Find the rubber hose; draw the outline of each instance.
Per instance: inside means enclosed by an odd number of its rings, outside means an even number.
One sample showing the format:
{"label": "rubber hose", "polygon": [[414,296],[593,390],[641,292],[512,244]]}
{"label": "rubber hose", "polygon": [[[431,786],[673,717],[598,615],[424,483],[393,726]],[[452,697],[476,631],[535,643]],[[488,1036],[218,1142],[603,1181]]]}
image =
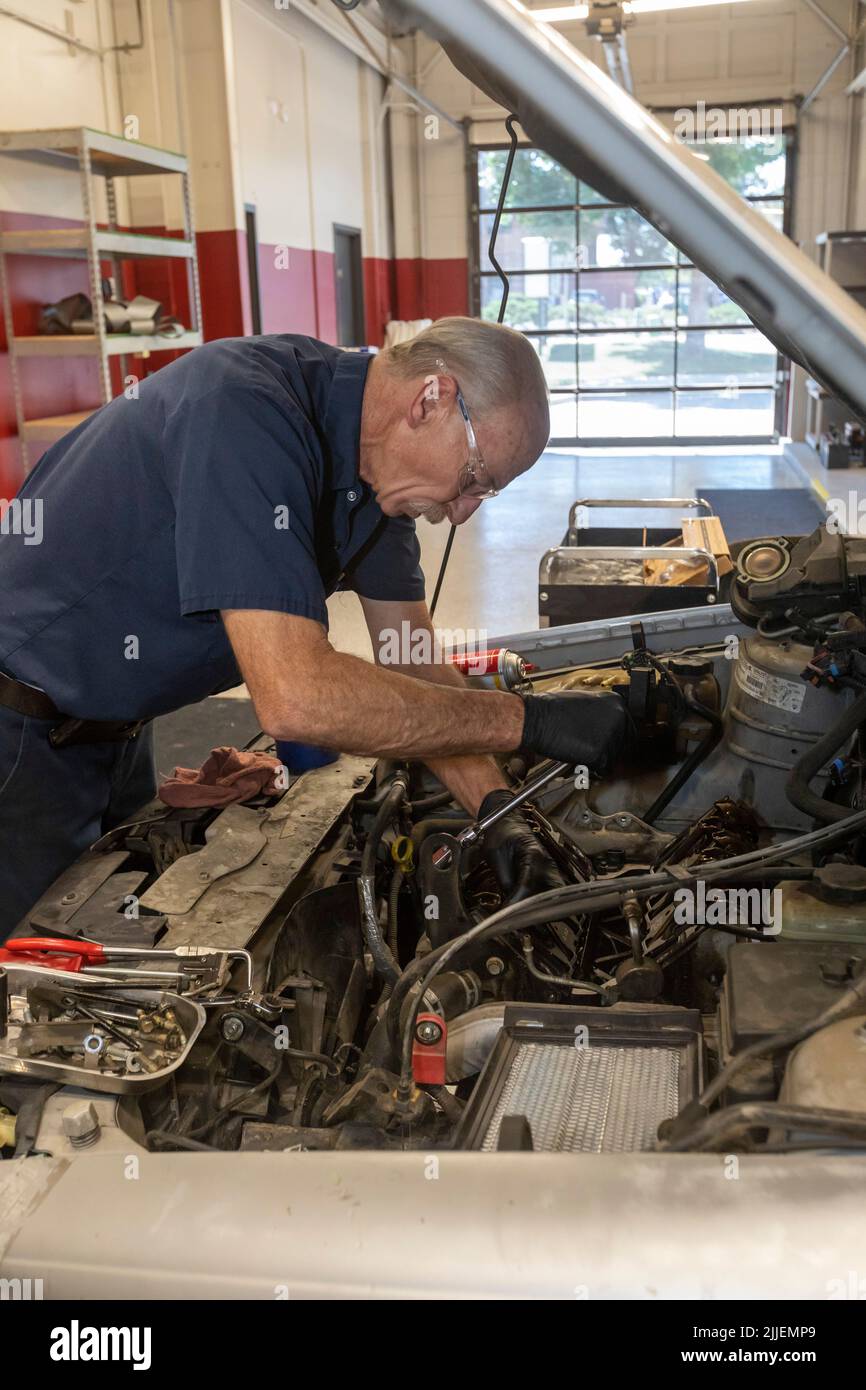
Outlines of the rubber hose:
{"label": "rubber hose", "polygon": [[407,789],[406,774],[395,776],[393,784],[384,798],[378,811],[366,841],[362,857],[358,889],[363,934],[378,974],[384,977],[387,982],[394,983],[400,976],[401,972],[398,964],[382,935],[377,915],[375,876],[377,852],[386,828],[394,818],[406,797]]}
{"label": "rubber hose", "polygon": [[709,723],[710,727],[706,735],[686,759],[650,807],[641,818],[648,824],[652,824],[709,754],[719,744],[724,732],[724,725],[721,716],[715,711],[697,701],[692,694],[688,694],[685,699],[687,707]]}
{"label": "rubber hose", "polygon": [[410,808],[413,816],[425,815],[429,812],[448,805],[454,800],[453,794],[446,789],[440,792],[433,793],[428,796],[412,802]]}
{"label": "rubber hose", "polygon": [[440,817],[428,817],[412,826],[411,837],[416,852],[428,835],[442,833],[457,835],[463,829],[472,824],[471,816]]}
{"label": "rubber hose", "polygon": [[668,1152],[711,1151],[721,1146],[723,1151],[735,1143],[740,1142],[754,1129],[782,1129],[849,1138],[862,1144],[866,1143],[866,1115],[859,1111],[816,1109],[773,1101],[737,1103],[708,1116],[664,1150]]}
{"label": "rubber hose", "polygon": [[841,821],[851,815],[851,808],[828,801],[811,790],[809,785],[812,780],[866,718],[866,693],[853,702],[824,736],[801,756],[790,772],[786,785],[786,794],[789,801],[798,809],[818,820],[825,822]]}

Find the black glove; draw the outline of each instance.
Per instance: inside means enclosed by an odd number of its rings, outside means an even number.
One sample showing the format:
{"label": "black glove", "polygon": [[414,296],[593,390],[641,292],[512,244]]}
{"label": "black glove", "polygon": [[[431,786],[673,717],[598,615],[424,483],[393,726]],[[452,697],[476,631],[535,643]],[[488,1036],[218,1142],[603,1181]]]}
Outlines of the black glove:
{"label": "black glove", "polygon": [[[538,840],[518,809],[503,817],[484,833],[483,848],[507,897],[514,901],[563,885],[565,881],[559,870]],[[506,789],[497,789],[487,794],[480,806],[478,816],[479,820],[511,802],[511,795]]]}
{"label": "black glove", "polygon": [[523,696],[525,712],[521,750],[573,765],[585,766],[601,775],[628,746],[634,734],[633,722],[621,697],[613,691],[569,691]]}

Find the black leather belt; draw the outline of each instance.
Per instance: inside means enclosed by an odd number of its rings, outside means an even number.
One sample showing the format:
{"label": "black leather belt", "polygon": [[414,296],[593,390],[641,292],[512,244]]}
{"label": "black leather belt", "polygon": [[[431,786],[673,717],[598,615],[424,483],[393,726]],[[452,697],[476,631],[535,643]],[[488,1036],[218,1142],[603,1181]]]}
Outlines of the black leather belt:
{"label": "black leather belt", "polygon": [[70,745],[125,741],[135,738],[149,721],[96,721],[73,718],[60,711],[46,693],[0,671],[0,704],[26,716],[45,721],[58,721],[48,733],[49,743],[58,748]]}

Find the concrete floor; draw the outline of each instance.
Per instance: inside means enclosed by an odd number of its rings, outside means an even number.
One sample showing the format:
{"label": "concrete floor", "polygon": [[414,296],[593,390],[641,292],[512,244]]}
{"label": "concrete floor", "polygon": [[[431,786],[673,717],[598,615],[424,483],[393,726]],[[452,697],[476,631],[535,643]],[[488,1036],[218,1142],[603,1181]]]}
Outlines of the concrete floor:
{"label": "concrete floor", "polygon": [[[855,508],[866,513],[866,468],[861,464],[845,469],[826,469],[811,446],[804,442],[788,442],[784,451],[786,460],[791,461],[821,500],[843,499],[850,513],[854,510],[850,505],[853,499]],[[864,523],[860,519],[859,530],[857,524],[858,516],[852,515],[848,528],[859,534],[864,534]]]}
{"label": "concrete floor", "polygon": [[[538,563],[545,550],[561,542],[572,501],[585,497],[693,497],[702,487],[793,488],[808,486],[802,472],[777,449],[739,447],[735,449],[651,452],[641,449],[618,453],[553,450],[546,452],[532,470],[514,482],[499,496],[486,502],[457,533],[435,619],[437,628],[483,630],[491,636],[537,628]],[[338,649],[369,658],[371,650],[356,596],[342,593],[330,599],[331,640]],[[429,602],[449,529],[447,523],[436,526],[418,521]],[[615,522],[638,524],[638,516],[616,513]]]}

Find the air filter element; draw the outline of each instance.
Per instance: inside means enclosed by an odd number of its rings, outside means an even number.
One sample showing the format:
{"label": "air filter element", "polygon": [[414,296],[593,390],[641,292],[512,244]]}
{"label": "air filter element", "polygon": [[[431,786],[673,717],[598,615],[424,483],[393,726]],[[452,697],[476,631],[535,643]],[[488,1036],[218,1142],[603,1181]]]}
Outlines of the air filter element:
{"label": "air filter element", "polygon": [[530,1145],[540,1152],[625,1152],[654,1149],[659,1124],[677,1113],[699,1091],[703,1049],[699,1012],[664,1006],[651,1007],[624,1005],[593,1009],[538,1005],[512,1005],[506,1010],[502,1032],[475,1088],[461,1124],[459,1147],[486,1151]]}

